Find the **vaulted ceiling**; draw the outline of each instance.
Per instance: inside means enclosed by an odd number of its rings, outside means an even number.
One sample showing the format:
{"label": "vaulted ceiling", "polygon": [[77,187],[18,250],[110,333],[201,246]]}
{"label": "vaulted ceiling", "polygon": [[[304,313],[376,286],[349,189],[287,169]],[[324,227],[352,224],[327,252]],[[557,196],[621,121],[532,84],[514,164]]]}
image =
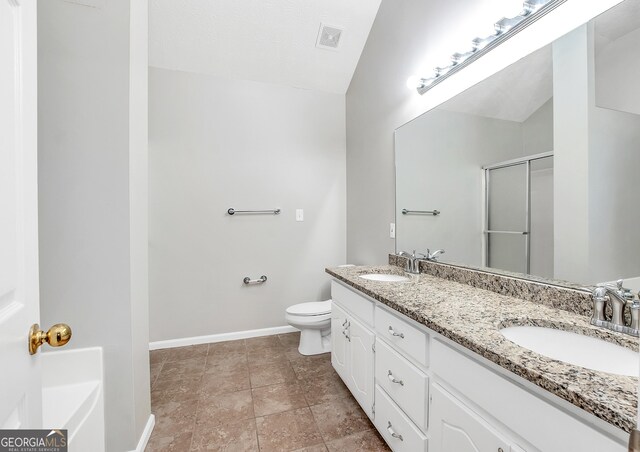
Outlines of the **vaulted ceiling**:
{"label": "vaulted ceiling", "polygon": [[[380,0],[151,0],[149,18],[150,53],[149,58],[150,66],[174,70],[208,74],[227,78],[250,80],[341,94],[346,92],[379,7]],[[338,50],[329,50],[315,46],[321,23],[343,29]]]}

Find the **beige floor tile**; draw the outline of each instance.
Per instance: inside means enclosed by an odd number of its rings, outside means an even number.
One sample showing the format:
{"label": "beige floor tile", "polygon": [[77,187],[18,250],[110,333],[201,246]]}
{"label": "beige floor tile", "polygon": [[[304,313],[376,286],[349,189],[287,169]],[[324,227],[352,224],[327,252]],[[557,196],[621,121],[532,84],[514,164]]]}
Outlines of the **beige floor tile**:
{"label": "beige floor tile", "polygon": [[250,367],[250,373],[251,387],[255,388],[268,385],[279,384],[289,382],[293,382],[297,380],[297,378],[288,360],[273,363]]}
{"label": "beige floor tile", "polygon": [[299,380],[309,405],[316,405],[329,402],[335,400],[340,400],[351,396],[351,394],[336,372],[330,374],[324,375],[316,378]]}
{"label": "beige floor tile", "polygon": [[322,443],[322,439],[309,408],[303,408],[296,410],[256,418],[260,450],[264,452],[271,451],[279,451],[294,450],[320,444]]}
{"label": "beige floor tile", "polygon": [[264,347],[266,348],[255,350],[250,350],[247,354],[247,360],[250,367],[254,367],[267,364],[275,364],[284,362],[289,360],[287,356],[284,348]]}
{"label": "beige floor tile", "polygon": [[251,390],[240,391],[222,394],[201,399],[198,405],[198,410],[196,418],[196,424],[214,426],[227,423],[231,423],[242,420],[255,418],[253,406]]}
{"label": "beige floor tile", "polygon": [[202,344],[196,345],[182,347],[178,347],[169,349],[167,355],[166,362],[171,362],[180,361],[193,358],[203,358],[207,356],[209,345],[207,344]]}
{"label": "beige floor tile", "polygon": [[157,364],[162,364],[166,359],[171,349],[161,349],[159,350],[153,350],[149,352],[150,357],[149,359],[150,361],[150,365]]}
{"label": "beige floor tile", "polygon": [[205,451],[246,452],[258,452],[258,446],[255,419],[247,419],[219,425],[213,427],[206,425],[197,425],[195,429],[191,446],[191,451]]}
{"label": "beige floor tile", "polygon": [[252,390],[254,408],[256,417],[288,411],[299,408],[306,407],[307,403],[302,390],[298,383],[290,383],[278,384],[260,387]]}
{"label": "beige floor tile", "polygon": [[336,440],[330,441],[325,443],[329,451],[330,452],[387,452],[391,450],[377,432],[373,430],[367,430],[362,432],[356,433]]}
{"label": "beige floor tile", "polygon": [[152,411],[155,415],[156,419],[156,424],[154,428],[154,432],[161,436],[167,436],[174,435],[185,432],[192,431],[194,427],[198,401],[196,400],[190,400],[186,401],[170,401],[159,403],[152,407]]}
{"label": "beige floor tile", "polygon": [[201,398],[209,398],[216,395],[250,389],[249,371],[236,371],[238,372],[220,374],[212,373],[205,374],[202,379],[202,384],[200,388],[200,394]]}
{"label": "beige floor tile", "polygon": [[209,344],[209,354],[215,354],[221,352],[237,352],[246,353],[246,344],[244,339],[240,339],[242,340],[229,341],[213,343]]}
{"label": "beige floor tile", "polygon": [[157,363],[155,364],[151,364],[150,367],[150,385],[152,389],[156,380],[159,375],[163,365],[162,363]]}
{"label": "beige floor tile", "polygon": [[330,353],[307,356],[301,356],[297,358],[291,359],[292,366],[296,374],[299,379],[312,378],[314,379],[329,374],[335,373],[331,363]]}
{"label": "beige floor tile", "polygon": [[246,354],[241,352],[229,352],[218,356],[210,354],[207,358],[205,369],[205,373],[234,373],[241,370],[245,370],[248,371],[248,364]]}
{"label": "beige floor tile", "polygon": [[279,348],[283,347],[282,346],[276,334],[271,336],[267,336],[251,338],[245,340],[246,346],[248,351],[256,350],[274,347]]}
{"label": "beige floor tile", "polygon": [[337,400],[310,407],[322,436],[325,442],[347,436],[355,433],[374,428],[366,415],[355,400],[351,397],[346,397],[341,400]]}
{"label": "beige floor tile", "polygon": [[299,344],[300,336],[300,332],[295,332],[291,333],[281,334],[277,336],[279,340],[283,347],[287,348],[288,347],[293,347],[297,348]]}
{"label": "beige floor tile", "polygon": [[192,377],[202,377],[205,369],[206,357],[198,357],[172,362],[165,362],[156,381],[156,384],[160,384],[165,381],[172,380],[177,380]]}
{"label": "beige floor tile", "polygon": [[330,354],[303,356],[297,351],[299,332],[281,335],[153,351],[149,354],[152,385],[152,411],[156,416],[156,425],[146,451],[181,451],[196,450],[257,451],[259,446],[264,451],[295,451],[300,452],[353,451],[372,452],[389,450],[368,420],[330,364]]}
{"label": "beige floor tile", "polygon": [[322,443],[317,445],[301,448],[302,449],[297,449],[292,452],[327,452],[327,449],[324,443]]}
{"label": "beige floor tile", "polygon": [[184,452],[189,450],[190,448],[193,433],[192,431],[182,432],[172,435],[162,435],[158,434],[154,430],[144,452]]}
{"label": "beige floor tile", "polygon": [[202,377],[198,376],[194,377],[186,377],[175,380],[163,380],[156,382],[151,392],[151,397],[152,405],[155,405],[159,403],[171,401],[183,401],[195,399],[198,399],[199,395],[199,390],[202,383]]}

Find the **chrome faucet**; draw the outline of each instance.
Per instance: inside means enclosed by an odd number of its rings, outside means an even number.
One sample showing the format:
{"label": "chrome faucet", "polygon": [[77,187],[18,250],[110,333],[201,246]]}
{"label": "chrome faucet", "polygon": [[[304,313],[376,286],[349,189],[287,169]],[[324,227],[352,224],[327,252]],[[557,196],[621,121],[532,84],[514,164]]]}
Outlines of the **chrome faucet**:
{"label": "chrome faucet", "polygon": [[398,256],[407,258],[406,259],[405,271],[409,273],[415,274],[419,274],[419,264],[421,259],[427,258],[427,255],[421,253],[417,253],[414,249],[412,254],[405,251],[402,251],[396,254]]}
{"label": "chrome faucet", "polygon": [[427,249],[427,253],[426,260],[431,261],[436,261],[438,257],[439,256],[445,253],[445,250],[443,249],[439,249],[431,253],[429,249]]}
{"label": "chrome faucet", "polygon": [[[618,280],[615,286],[611,284],[602,284],[595,288],[592,293],[593,303],[593,312],[591,320],[591,324],[619,332],[629,334],[636,337],[640,337],[640,299],[634,297],[632,291],[623,287],[623,280]],[[605,314],[607,301],[610,303],[612,315],[611,319],[607,320]],[[625,308],[629,309],[630,319],[629,325],[625,320]],[[640,298],[640,292],[637,296]]]}

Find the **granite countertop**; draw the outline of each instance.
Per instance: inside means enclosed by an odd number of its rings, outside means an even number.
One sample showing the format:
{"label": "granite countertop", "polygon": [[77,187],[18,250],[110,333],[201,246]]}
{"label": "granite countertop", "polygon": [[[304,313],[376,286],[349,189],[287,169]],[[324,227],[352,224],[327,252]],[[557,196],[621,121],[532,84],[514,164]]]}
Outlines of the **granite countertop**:
{"label": "granite countertop", "polygon": [[551,359],[519,346],[503,337],[499,331],[502,327],[517,325],[531,325],[552,327],[598,337],[638,351],[637,339],[590,325],[589,318],[563,310],[424,274],[410,276],[410,281],[391,283],[366,280],[357,276],[369,273],[382,273],[405,274],[401,268],[389,265],[328,268],[327,273],[339,280],[433,330],[502,367],[609,423],[628,432],[635,428],[636,423],[638,378],[616,375],[592,370]]}

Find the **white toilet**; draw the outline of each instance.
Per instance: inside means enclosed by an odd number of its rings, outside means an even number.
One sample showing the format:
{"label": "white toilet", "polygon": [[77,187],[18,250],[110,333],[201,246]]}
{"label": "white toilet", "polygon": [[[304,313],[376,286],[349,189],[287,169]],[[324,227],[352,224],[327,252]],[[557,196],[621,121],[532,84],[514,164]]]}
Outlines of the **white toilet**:
{"label": "white toilet", "polygon": [[292,326],[301,331],[299,347],[298,348],[299,352],[304,355],[314,355],[329,352],[331,349],[331,300],[316,302],[307,302],[293,305],[286,309],[285,320]]}

